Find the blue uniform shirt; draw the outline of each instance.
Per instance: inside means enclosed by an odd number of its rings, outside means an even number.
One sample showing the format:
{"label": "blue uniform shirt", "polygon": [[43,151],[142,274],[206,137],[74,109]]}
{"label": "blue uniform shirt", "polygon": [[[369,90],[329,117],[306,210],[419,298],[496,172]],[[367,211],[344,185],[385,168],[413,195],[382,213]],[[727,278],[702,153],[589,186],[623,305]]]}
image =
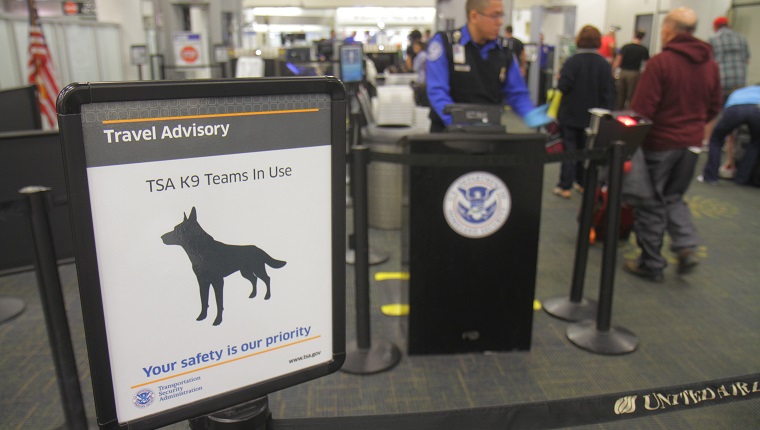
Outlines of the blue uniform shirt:
{"label": "blue uniform shirt", "polygon": [[760,105],[760,85],[753,85],[738,89],[729,95],[728,99],[724,107],[728,107],[736,105]]}
{"label": "blue uniform shirt", "polygon": [[[451,116],[443,113],[444,106],[455,103],[450,95],[449,72],[449,59],[447,55],[445,45],[440,34],[436,34],[428,45],[427,56],[427,79],[426,83],[428,96],[431,106],[447,126],[453,122]],[[504,99],[509,106],[522,117],[534,108],[527,86],[520,72],[519,63],[514,59],[502,88]],[[492,49],[503,49],[494,39],[479,48],[480,55],[485,60]],[[473,41],[466,25],[460,29],[461,35],[459,43],[463,46]]]}

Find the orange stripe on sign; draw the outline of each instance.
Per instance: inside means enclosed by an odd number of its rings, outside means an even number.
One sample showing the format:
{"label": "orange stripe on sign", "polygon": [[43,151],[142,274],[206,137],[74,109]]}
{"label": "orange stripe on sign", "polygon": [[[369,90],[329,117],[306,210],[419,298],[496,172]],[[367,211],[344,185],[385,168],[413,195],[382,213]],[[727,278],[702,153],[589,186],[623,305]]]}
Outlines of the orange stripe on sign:
{"label": "orange stripe on sign", "polygon": [[130,387],[132,389],[175,378],[205,370],[234,362],[277,350],[295,345],[320,338],[321,335],[293,342],[288,344],[282,345],[265,350],[238,357],[199,368],[191,370],[165,377],[138,384]]}
{"label": "orange stripe on sign", "polygon": [[231,113],[179,116],[129,119],[113,120],[102,121],[103,125],[112,124],[145,122],[159,121],[180,120],[192,119],[209,118],[234,117],[262,115],[288,114],[301,113],[309,113],[318,112],[319,108],[310,108],[308,109],[282,110],[273,111],[255,112]]}

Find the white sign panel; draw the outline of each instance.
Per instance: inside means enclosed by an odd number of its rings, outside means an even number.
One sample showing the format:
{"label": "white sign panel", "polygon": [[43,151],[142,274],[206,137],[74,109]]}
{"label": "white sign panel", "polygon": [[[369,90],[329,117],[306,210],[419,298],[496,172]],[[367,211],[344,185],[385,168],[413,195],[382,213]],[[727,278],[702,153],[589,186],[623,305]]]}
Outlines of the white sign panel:
{"label": "white sign panel", "polygon": [[298,95],[97,103],[82,106],[82,121],[95,244],[116,409],[120,424],[324,363],[333,361],[331,166],[330,95]]}

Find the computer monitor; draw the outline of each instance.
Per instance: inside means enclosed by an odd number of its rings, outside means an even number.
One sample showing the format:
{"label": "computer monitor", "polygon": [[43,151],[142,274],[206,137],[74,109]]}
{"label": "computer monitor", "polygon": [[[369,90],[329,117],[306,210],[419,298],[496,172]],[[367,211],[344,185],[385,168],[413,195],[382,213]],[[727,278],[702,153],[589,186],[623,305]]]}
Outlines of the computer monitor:
{"label": "computer monitor", "polygon": [[351,44],[349,45],[341,45],[340,50],[340,74],[341,80],[345,83],[350,83],[363,82],[365,74],[364,59],[362,45],[358,44]]}
{"label": "computer monitor", "polygon": [[368,54],[368,56],[373,62],[378,73],[380,74],[385,72],[385,70],[393,66],[398,66],[400,63],[399,57],[399,53],[395,52],[379,52]]}
{"label": "computer monitor", "polygon": [[5,132],[42,129],[41,115],[37,98],[37,89],[35,85],[29,85],[23,87],[0,90],[0,132]]}
{"label": "computer monitor", "polygon": [[334,52],[334,46],[332,41],[328,40],[322,40],[315,43],[317,58],[318,60],[329,61],[333,60]]}
{"label": "computer monitor", "polygon": [[307,46],[305,47],[300,47],[286,48],[284,51],[284,60],[294,62],[306,62],[310,61],[311,53],[311,49]]}

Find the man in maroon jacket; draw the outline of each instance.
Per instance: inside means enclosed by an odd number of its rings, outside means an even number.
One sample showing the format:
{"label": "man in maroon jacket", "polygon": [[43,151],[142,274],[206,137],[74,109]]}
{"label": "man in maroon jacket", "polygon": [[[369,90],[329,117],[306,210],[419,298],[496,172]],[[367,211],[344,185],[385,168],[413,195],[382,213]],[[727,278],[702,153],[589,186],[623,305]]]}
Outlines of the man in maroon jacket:
{"label": "man in maroon jacket", "polygon": [[692,179],[706,123],[717,115],[721,106],[722,97],[717,63],[713,59],[711,45],[693,37],[698,17],[692,9],[681,7],[671,11],[664,19],[661,30],[662,52],[651,59],[642,75],[631,105],[631,109],[652,120],[654,124],[643,142],[642,148],[655,191],[655,198],[636,207],[634,228],[641,253],[639,260],[625,261],[624,270],[654,282],[664,282],[663,271],[667,264],[661,253],[665,231],[671,236],[671,250],[678,256],[678,273],[683,274],[692,270],[698,263],[694,251],[699,242],[690,211],[683,197]]}

